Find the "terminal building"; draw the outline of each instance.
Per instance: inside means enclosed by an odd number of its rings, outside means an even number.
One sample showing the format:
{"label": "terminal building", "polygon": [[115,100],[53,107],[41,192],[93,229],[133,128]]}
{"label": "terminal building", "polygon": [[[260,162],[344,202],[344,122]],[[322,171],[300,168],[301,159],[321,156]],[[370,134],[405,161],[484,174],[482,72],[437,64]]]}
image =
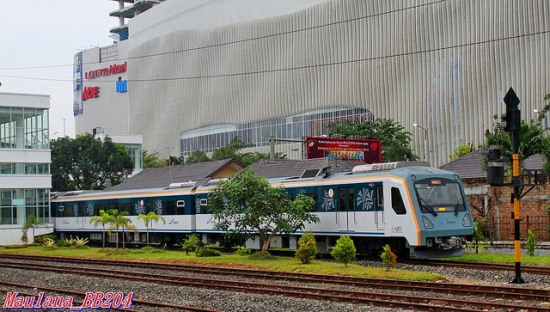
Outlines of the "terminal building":
{"label": "terminal building", "polygon": [[26,234],[27,242],[32,243],[35,236],[52,233],[54,228],[51,220],[49,195],[51,187],[51,178],[50,171],[51,155],[49,143],[49,119],[50,97],[46,95],[41,95],[10,93],[0,93],[0,245],[24,244],[23,235],[23,224],[30,223],[37,225],[34,229],[29,229]]}
{"label": "terminal building", "polygon": [[140,136],[143,140],[143,148],[163,156],[185,156],[196,150],[208,152],[225,145],[236,136],[263,152],[269,151],[269,138],[291,139],[278,141],[276,150],[291,159],[300,159],[304,153],[300,140],[305,137],[326,135],[328,124],[340,119],[368,122],[377,118],[392,119],[412,133],[414,153],[437,167],[447,163],[451,154],[461,144],[482,145],[485,131],[494,129],[497,116],[505,111],[504,96],[511,86],[521,99],[522,120],[529,121],[538,118],[532,111],[543,109],[545,94],[549,93],[550,63],[547,56],[550,45],[550,1],[482,0],[451,1],[419,0],[380,1],[376,0],[115,0],[119,6],[109,14],[120,22],[111,29],[113,44],[80,51],[74,58],[74,112],[77,135],[100,127],[109,136]]}

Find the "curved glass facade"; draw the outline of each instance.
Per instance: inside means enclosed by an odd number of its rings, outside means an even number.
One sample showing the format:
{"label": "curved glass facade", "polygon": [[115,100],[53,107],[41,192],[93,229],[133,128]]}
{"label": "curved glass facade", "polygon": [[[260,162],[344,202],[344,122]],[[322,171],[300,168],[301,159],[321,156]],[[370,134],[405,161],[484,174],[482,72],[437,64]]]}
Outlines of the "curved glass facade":
{"label": "curved glass facade", "polygon": [[260,147],[269,145],[269,140],[272,136],[277,138],[301,140],[308,136],[320,136],[328,134],[328,125],[336,121],[345,119],[353,121],[367,122],[373,120],[373,115],[369,110],[360,108],[333,108],[314,111],[287,117],[281,117],[263,121],[246,123],[235,125],[219,125],[197,129],[193,131],[184,133],[181,137],[180,142],[181,155],[185,156],[190,154],[194,151],[199,150],[206,152],[212,152],[214,149],[228,145],[232,139],[236,137],[245,142],[253,145],[253,147]]}

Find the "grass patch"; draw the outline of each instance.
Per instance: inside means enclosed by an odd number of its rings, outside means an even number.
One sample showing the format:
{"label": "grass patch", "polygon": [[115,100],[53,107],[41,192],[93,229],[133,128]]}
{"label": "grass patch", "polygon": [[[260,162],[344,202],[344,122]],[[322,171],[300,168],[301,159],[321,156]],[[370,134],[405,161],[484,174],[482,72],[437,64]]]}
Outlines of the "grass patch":
{"label": "grass patch", "polygon": [[23,249],[0,249],[2,253],[81,258],[94,259],[114,259],[119,260],[176,263],[188,263],[219,266],[269,270],[287,272],[323,274],[357,276],[367,278],[381,278],[407,280],[430,281],[444,279],[441,275],[432,273],[420,272],[397,269],[387,271],[383,268],[366,267],[349,263],[347,267],[343,264],[330,261],[314,260],[308,264],[303,264],[297,258],[273,256],[266,258],[257,258],[232,254],[224,254],[220,257],[196,257],[193,252],[187,255],[182,251],[169,251],[146,247],[138,250],[106,248],[90,248],[86,249],[64,248],[57,248],[53,250],[46,250],[40,246],[30,246]]}
{"label": "grass patch", "polygon": [[[465,261],[474,262],[490,263],[515,264],[515,258],[514,254],[504,254],[482,253],[474,254],[476,253],[466,253],[465,255],[458,257],[454,257],[446,259],[445,260]],[[521,255],[521,263],[528,265],[541,265],[550,266],[550,256],[543,255],[535,256]]]}

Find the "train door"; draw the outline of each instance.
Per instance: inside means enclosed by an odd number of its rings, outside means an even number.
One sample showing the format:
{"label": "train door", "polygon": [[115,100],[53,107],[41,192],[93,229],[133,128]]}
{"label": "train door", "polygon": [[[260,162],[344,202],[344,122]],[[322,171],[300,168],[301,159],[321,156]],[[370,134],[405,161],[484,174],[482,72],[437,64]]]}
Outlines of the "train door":
{"label": "train door", "polygon": [[355,203],[355,191],[353,187],[342,187],[338,189],[338,205],[337,216],[339,231],[355,231],[356,227],[356,218]]}
{"label": "train door", "polygon": [[384,199],[383,188],[382,186],[378,186],[377,188],[376,186],[376,194],[375,217],[375,223],[378,231],[379,230],[384,230],[385,226],[384,209]]}

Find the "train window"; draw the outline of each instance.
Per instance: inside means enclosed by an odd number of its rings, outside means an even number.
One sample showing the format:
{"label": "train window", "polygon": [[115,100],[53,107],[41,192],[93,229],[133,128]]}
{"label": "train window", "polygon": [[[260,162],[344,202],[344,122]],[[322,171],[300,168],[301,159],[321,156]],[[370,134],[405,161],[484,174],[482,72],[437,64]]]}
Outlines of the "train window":
{"label": "train window", "polygon": [[457,213],[461,211],[465,211],[466,209],[464,198],[461,191],[460,184],[454,181],[443,179],[425,179],[415,183],[415,189],[422,212],[437,215],[438,213],[453,212]]}
{"label": "train window", "polygon": [[399,189],[395,187],[391,187],[391,197],[392,207],[395,212],[399,215],[406,214],[405,203],[404,205],[403,198]]}
{"label": "train window", "polygon": [[120,205],[121,211],[124,211],[128,212],[129,215],[133,215],[133,208],[132,210],[133,206],[132,203],[124,203]]}
{"label": "train window", "polygon": [[338,211],[346,211],[345,193],[345,189],[340,189],[339,192],[339,202]]}
{"label": "train window", "polygon": [[185,201],[183,200],[178,200],[177,203],[177,207],[179,207],[184,208],[185,206]]}
{"label": "train window", "polygon": [[62,205],[60,206],[59,206],[58,210],[59,208],[59,212],[63,212],[64,210],[64,206]]}
{"label": "train window", "polygon": [[163,203],[163,209],[162,214],[165,215],[169,215],[184,214],[184,213],[183,209],[177,213],[176,212],[176,203],[173,201],[166,201],[164,202]]}

